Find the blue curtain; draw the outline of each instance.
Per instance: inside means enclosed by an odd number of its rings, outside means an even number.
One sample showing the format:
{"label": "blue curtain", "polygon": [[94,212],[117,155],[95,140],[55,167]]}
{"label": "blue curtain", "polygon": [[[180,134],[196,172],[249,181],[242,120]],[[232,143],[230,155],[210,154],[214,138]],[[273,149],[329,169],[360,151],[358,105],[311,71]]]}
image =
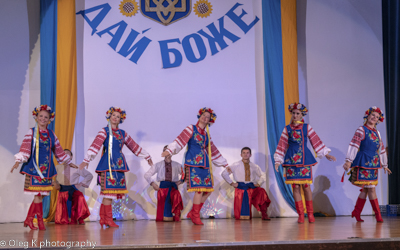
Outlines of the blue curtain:
{"label": "blue curtain", "polygon": [[[280,0],[270,0],[266,1],[262,1],[263,29],[264,66],[265,76],[265,93],[266,105],[267,127],[268,142],[271,156],[273,156],[278,144],[280,136],[285,126],[285,114],[283,72],[282,45],[281,18],[281,4]],[[284,179],[282,166],[279,167],[280,173],[274,171],[279,188],[284,198],[291,207],[295,210],[295,204],[292,191],[291,186],[286,184]],[[274,160],[272,157],[272,162],[274,165]]]}
{"label": "blue curtain", "polygon": [[[40,0],[40,47],[41,53],[40,57],[41,63],[41,104],[47,104],[55,111],[56,83],[56,57],[57,35],[57,0]],[[54,130],[54,121],[47,127]]]}
{"label": "blue curtain", "polygon": [[[57,0],[40,0],[40,47],[41,53],[40,57],[41,63],[41,104],[47,104],[55,111],[56,83],[56,62],[57,54],[56,56],[57,36]],[[43,198],[43,218],[47,218],[49,212],[50,200],[50,195]],[[47,128],[54,130],[55,121],[53,122]]]}
{"label": "blue curtain", "polygon": [[388,165],[392,172],[389,176],[389,204],[400,204],[400,170],[399,166],[400,158],[400,135],[399,131],[400,125],[400,111],[399,107],[400,103],[399,99],[400,95],[400,12],[400,1],[396,0],[382,0],[382,14],[383,48],[384,79],[386,120],[388,147]]}

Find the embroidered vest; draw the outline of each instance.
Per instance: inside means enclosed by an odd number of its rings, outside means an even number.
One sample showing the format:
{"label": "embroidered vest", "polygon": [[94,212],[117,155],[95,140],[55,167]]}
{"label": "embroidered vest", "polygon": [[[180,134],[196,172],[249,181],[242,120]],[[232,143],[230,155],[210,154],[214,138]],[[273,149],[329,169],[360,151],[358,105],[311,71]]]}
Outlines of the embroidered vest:
{"label": "embroidered vest", "polygon": [[[125,172],[130,171],[124,156],[122,152],[122,149],[124,145],[125,139],[126,134],[124,130],[118,129],[112,131],[113,137],[112,158],[110,162],[112,171],[117,171]],[[109,171],[108,160],[108,154],[109,132],[109,128],[105,127],[104,129],[107,135],[105,140],[103,144],[103,149],[102,156],[96,170],[97,173],[107,171]]]}
{"label": "embroidered vest", "polygon": [[356,156],[352,164],[352,167],[359,167],[369,169],[377,169],[381,168],[380,159],[379,153],[380,141],[377,131],[372,130],[365,126],[363,126],[365,135],[363,139],[360,144],[359,151]]}
{"label": "embroidered vest", "polygon": [[290,125],[287,125],[286,127],[288,134],[288,145],[289,143],[288,149],[286,153],[284,161],[283,166],[292,166],[299,167],[308,166],[312,166],[316,164],[315,158],[307,146],[307,138],[308,130],[307,132],[308,125],[304,123],[303,125],[296,129],[292,129]]}
{"label": "embroidered vest", "polygon": [[196,167],[209,168],[209,164],[208,155],[206,152],[208,149],[208,143],[209,143],[207,134],[206,132],[204,136],[200,133],[195,125],[193,125],[193,134],[191,138],[189,140],[187,146],[188,144],[188,149],[185,156],[185,165],[193,167]]}
{"label": "embroidered vest", "polygon": [[[55,148],[54,144],[55,140],[54,132],[48,128],[48,133],[41,133],[42,136],[39,136],[39,163],[38,167],[41,171],[45,179],[51,178],[57,174],[53,161],[53,152]],[[34,148],[28,161],[22,165],[20,173],[27,174],[33,176],[39,176],[34,166],[34,161],[36,161],[36,147],[33,147]],[[34,143],[34,139],[36,134],[35,128],[32,128],[33,134],[31,145],[31,149]]]}

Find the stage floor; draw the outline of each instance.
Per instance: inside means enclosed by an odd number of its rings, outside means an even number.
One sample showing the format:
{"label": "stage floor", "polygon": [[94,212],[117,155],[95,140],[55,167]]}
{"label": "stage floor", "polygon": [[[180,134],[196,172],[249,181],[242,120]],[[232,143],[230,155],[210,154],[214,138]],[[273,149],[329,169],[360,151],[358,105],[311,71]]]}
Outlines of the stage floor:
{"label": "stage floor", "polygon": [[[369,244],[387,242],[396,243],[400,242],[400,217],[383,217],[385,223],[376,223],[374,216],[363,216],[364,222],[357,222],[353,218],[347,217],[318,217],[313,225],[306,222],[302,224],[297,224],[297,218],[274,218],[270,221],[263,221],[259,218],[248,221],[237,221],[233,219],[203,219],[204,226],[194,226],[190,220],[184,220],[180,222],[158,222],[145,220],[137,221],[118,221],[119,228],[113,228],[101,229],[99,222],[89,222],[84,225],[57,225],[53,223],[46,224],[47,231],[32,230],[23,227],[23,223],[0,224],[0,249],[30,248],[51,248],[58,247],[64,249],[69,247],[110,249],[171,248],[178,248],[201,247],[219,249],[255,249],[259,246],[268,246],[272,249],[285,249],[283,245],[294,247],[293,244],[308,244],[308,246],[315,244],[362,243],[369,249]],[[392,244],[387,246],[398,246]]]}

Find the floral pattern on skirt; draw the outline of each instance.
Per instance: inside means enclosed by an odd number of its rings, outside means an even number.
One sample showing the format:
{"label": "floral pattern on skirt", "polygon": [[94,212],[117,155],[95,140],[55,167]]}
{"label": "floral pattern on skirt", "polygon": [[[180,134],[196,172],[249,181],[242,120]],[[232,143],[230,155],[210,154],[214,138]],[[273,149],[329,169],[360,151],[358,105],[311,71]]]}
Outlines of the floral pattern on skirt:
{"label": "floral pattern on skirt", "polygon": [[192,192],[196,191],[201,192],[212,192],[213,190],[213,186],[210,171],[211,170],[199,167],[191,167],[186,165],[185,167],[186,173],[186,179],[188,192]]}
{"label": "floral pattern on skirt", "polygon": [[304,167],[285,167],[286,171],[285,177],[286,179],[285,183],[288,184],[311,184],[312,182],[312,167],[310,166],[306,166]]}

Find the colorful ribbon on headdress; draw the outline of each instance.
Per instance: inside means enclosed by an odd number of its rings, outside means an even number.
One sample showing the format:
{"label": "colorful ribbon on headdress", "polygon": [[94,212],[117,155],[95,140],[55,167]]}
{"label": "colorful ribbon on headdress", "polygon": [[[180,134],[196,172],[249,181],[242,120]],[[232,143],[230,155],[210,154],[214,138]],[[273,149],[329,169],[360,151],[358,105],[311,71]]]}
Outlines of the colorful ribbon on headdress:
{"label": "colorful ribbon on headdress", "polygon": [[214,186],[213,181],[212,164],[211,147],[211,143],[209,130],[209,126],[207,123],[206,128],[208,139],[208,148],[209,164],[210,174],[211,176],[212,186]]}
{"label": "colorful ribbon on headdress", "polygon": [[36,121],[35,129],[35,133],[37,133],[33,137],[32,153],[35,152],[35,156],[33,162],[33,164],[37,172],[41,178],[45,178],[44,177],[38,166],[39,164],[39,130],[37,122]]}
{"label": "colorful ribbon on headdress", "polygon": [[108,164],[109,168],[110,178],[113,179],[112,171],[111,167],[112,151],[113,137],[113,133],[111,124],[110,120],[108,120],[109,134],[108,152]]}

